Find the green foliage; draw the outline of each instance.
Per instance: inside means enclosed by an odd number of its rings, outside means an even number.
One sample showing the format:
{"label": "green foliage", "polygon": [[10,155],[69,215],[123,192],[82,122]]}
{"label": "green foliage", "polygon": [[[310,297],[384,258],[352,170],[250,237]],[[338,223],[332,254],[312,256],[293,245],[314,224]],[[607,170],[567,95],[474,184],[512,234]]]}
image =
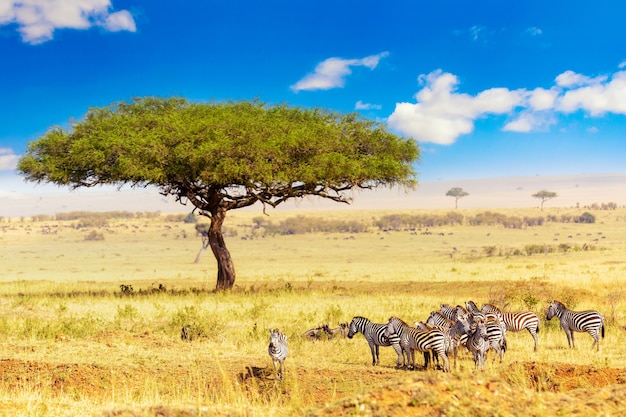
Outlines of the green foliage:
{"label": "green foliage", "polygon": [[314,218],[300,215],[295,217],[286,219],[277,224],[270,222],[266,222],[263,226],[267,234],[274,235],[288,235],[308,233],[358,233],[367,232],[368,226],[361,222],[355,221],[332,220],[321,218]]}
{"label": "green foliage", "polygon": [[56,127],[31,144],[17,168],[29,181],[48,182],[75,187],[109,184],[156,185],[165,193],[179,197],[189,191],[201,199],[205,190],[220,191],[220,199],[232,190],[241,195],[242,190],[250,205],[260,198],[277,203],[286,198],[314,194],[325,197],[327,193],[356,186],[400,185],[410,187],[415,186],[413,164],[419,157],[419,148],[415,141],[407,140],[388,132],[381,123],[363,119],[354,114],[343,114],[321,109],[308,109],[283,105],[270,106],[257,101],[200,103],[178,98],[160,98],[146,97],[101,108],[93,108],[68,130]]}
{"label": "green foliage", "polygon": [[429,214],[420,214],[416,215],[402,214],[392,214],[383,216],[373,222],[373,225],[380,230],[410,230],[422,227],[451,226],[456,225],[462,225],[464,218],[462,214],[453,212],[450,212],[443,215]]}
{"label": "green foliage", "polygon": [[588,212],[584,212],[577,220],[576,222],[579,223],[586,223],[591,224],[595,223],[595,219],[596,220],[594,215]]}
{"label": "green foliage", "polygon": [[226,327],[224,322],[226,318],[217,314],[204,311],[196,305],[186,306],[174,312],[168,326],[168,332],[176,334],[180,334],[181,330],[184,326],[188,326],[189,331],[196,337],[203,337],[211,339],[220,338],[220,332]]}

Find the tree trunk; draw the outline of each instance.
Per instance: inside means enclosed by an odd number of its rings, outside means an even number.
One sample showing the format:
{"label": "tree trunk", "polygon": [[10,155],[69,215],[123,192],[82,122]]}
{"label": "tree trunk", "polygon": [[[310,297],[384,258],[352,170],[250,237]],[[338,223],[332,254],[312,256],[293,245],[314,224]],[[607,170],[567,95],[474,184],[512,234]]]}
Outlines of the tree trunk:
{"label": "tree trunk", "polygon": [[209,244],[216,259],[218,271],[216,289],[221,290],[231,289],[234,285],[236,276],[233,262],[230,254],[225,244],[222,231],[222,227],[226,214],[226,210],[219,209],[211,213],[209,230],[208,234]]}

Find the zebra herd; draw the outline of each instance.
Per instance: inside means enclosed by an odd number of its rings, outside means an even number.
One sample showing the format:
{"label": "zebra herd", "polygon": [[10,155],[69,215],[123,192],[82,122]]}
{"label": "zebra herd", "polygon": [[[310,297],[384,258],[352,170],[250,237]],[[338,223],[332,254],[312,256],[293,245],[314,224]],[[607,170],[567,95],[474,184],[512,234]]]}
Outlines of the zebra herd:
{"label": "zebra herd", "polygon": [[[527,330],[533,338],[535,353],[538,348],[539,317],[534,312],[505,312],[492,304],[483,304],[480,309],[473,301],[467,301],[464,306],[458,305],[454,307],[442,303],[438,311],[432,311],[426,321],[414,322],[414,327],[397,317],[390,317],[387,323],[374,323],[364,316],[355,316],[347,326],[341,325],[341,329],[347,327],[347,337],[351,339],[358,333],[362,333],[370,348],[373,366],[379,364],[379,347],[393,347],[397,355],[396,367],[415,369],[415,351],[422,352],[425,360],[424,368],[428,368],[430,362],[444,362],[441,367],[444,372],[450,371],[449,357],[453,356],[455,369],[458,349],[465,348],[471,353],[477,370],[484,369],[488,350],[494,350],[501,363],[507,348],[506,333]],[[603,316],[595,310],[575,311],[567,309],[563,303],[555,300],[549,304],[546,319],[558,318],[568,340],[568,346],[574,349],[574,332],[588,332],[594,341],[592,346],[599,350],[600,335],[604,338],[605,329]],[[278,380],[283,378],[283,363],[288,353],[287,337],[277,329],[270,330],[270,341],[268,352],[273,361],[275,373],[278,369]],[[304,334],[310,337],[310,330]]]}
{"label": "zebra herd", "polygon": [[[539,317],[534,312],[505,312],[492,304],[483,304],[480,309],[473,301],[468,301],[464,306],[458,305],[454,307],[441,303],[439,311],[432,311],[426,321],[414,322],[414,328],[397,317],[391,317],[387,323],[374,323],[362,316],[355,316],[350,323],[348,337],[352,338],[356,333],[362,333],[369,345],[372,355],[372,365],[379,363],[379,346],[392,346],[396,351],[398,357],[396,367],[415,368],[414,351],[424,352],[425,367],[428,367],[431,351],[434,358],[443,360],[443,371],[450,371],[449,357],[453,356],[455,369],[458,349],[464,347],[470,351],[473,357],[476,369],[484,369],[487,352],[492,349],[501,362],[507,349],[506,333],[527,330],[533,339],[535,353],[538,348]],[[588,332],[594,340],[592,347],[599,349],[599,336],[604,337],[604,318],[599,312],[591,310],[577,312],[566,308],[563,303],[555,300],[549,305],[546,320],[557,317],[568,338],[568,346],[574,347],[574,332]]]}

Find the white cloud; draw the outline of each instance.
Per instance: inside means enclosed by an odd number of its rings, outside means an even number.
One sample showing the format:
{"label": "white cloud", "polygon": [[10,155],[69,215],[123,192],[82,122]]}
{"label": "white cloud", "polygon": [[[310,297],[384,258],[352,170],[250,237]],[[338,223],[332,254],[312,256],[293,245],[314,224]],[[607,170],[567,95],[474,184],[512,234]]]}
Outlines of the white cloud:
{"label": "white cloud", "polygon": [[552,89],[548,90],[541,88],[537,88],[529,93],[528,102],[532,110],[539,111],[551,109],[553,108],[559,93],[556,89]]}
{"label": "white cloud", "polygon": [[388,57],[388,52],[383,52],[379,54],[370,56],[360,59],[356,59],[328,58],[317,65],[314,72],[305,76],[305,77],[290,87],[295,92],[306,90],[324,90],[342,87],[345,85],[345,78],[352,73],[352,67],[364,66],[372,70],[376,68],[381,58]]}
{"label": "white cloud", "polygon": [[378,110],[382,109],[382,106],[377,104],[365,103],[360,100],[359,99],[355,105],[355,110]]}
{"label": "white cloud", "polygon": [[542,35],[543,32],[542,29],[535,27],[530,27],[525,30],[525,33],[532,37],[536,37]]}
{"label": "white cloud", "polygon": [[565,91],[559,99],[557,105],[557,109],[564,113],[571,113],[580,110],[587,112],[592,116],[601,116],[607,113],[626,114],[626,71],[620,71],[615,73],[611,76],[610,80],[606,77],[591,78],[567,71],[575,75],[573,77],[588,81],[584,83],[570,84],[581,86]]}
{"label": "white cloud", "polygon": [[505,124],[505,126],[501,129],[504,131],[519,132],[526,133],[546,129],[556,122],[553,111],[539,111],[537,112],[527,109],[520,112],[515,119]]}
{"label": "white cloud", "polygon": [[122,10],[117,12],[112,13],[107,16],[102,26],[107,30],[113,32],[121,31],[125,31],[136,32],[136,26],[134,20],[132,16],[127,10]]}
{"label": "white cloud", "polygon": [[473,25],[469,30],[470,38],[474,41],[478,41],[480,39],[484,39],[486,35],[486,27],[477,25]]}
{"label": "white cloud", "polygon": [[603,83],[607,78],[606,76],[602,76],[594,78],[579,74],[575,73],[574,71],[569,70],[557,76],[555,80],[557,86],[568,88],[571,87],[586,85],[595,85]]}
{"label": "white cloud", "polygon": [[18,161],[19,158],[11,149],[7,148],[0,148],[0,171],[7,170],[16,170]]}
{"label": "white cloud", "polygon": [[93,26],[99,26],[110,31],[119,31],[124,30],[133,32],[137,30],[132,16],[128,11],[124,10],[111,13],[111,0],[0,0],[0,25],[16,24],[24,42],[32,44],[37,44],[52,40],[55,29],[87,29]]}
{"label": "white cloud", "polygon": [[394,112],[388,117],[388,123],[390,127],[404,134],[411,136],[420,141],[446,145],[454,143],[460,135],[471,133],[474,127],[474,121],[489,114],[507,114],[524,103],[526,92],[522,90],[509,90],[505,88],[495,88],[486,90],[474,96],[466,94],[456,93],[456,87],[459,82],[455,75],[438,70],[426,75],[421,75],[418,79],[424,87],[415,96],[417,103],[397,103]]}
{"label": "white cloud", "polygon": [[[529,132],[547,129],[558,122],[559,115],[568,114],[579,111],[590,117],[600,117],[607,113],[626,115],[626,70],[621,70],[609,75],[591,77],[569,70],[564,72],[555,78],[555,85],[549,88],[538,87],[532,90],[524,89],[510,90],[506,88],[491,88],[474,95],[463,94],[456,91],[459,81],[455,75],[438,70],[426,75],[420,75],[418,79],[423,88],[415,94],[416,103],[397,103],[394,111],[387,119],[388,125],[402,134],[411,136],[420,141],[446,145],[454,143],[459,136],[473,132],[475,120],[492,115],[508,115],[508,120],[501,129],[505,131],[516,132]],[[589,132],[598,131],[592,127]]]}

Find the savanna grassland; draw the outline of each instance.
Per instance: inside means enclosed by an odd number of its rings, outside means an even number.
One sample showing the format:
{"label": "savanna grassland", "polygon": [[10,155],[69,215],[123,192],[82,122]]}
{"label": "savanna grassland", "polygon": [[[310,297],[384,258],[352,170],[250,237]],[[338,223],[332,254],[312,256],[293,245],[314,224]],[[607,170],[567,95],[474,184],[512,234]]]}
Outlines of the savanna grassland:
{"label": "savanna grassland", "polygon": [[[263,416],[356,415],[475,416],[623,415],[626,401],[626,362],[625,335],[626,209],[598,210],[545,208],[511,210],[455,210],[462,223],[439,226],[376,227],[384,216],[450,217],[450,211],[387,211],[271,212],[269,217],[257,212],[230,213],[226,223],[227,244],[234,259],[238,279],[232,292],[214,292],[216,267],[209,249],[194,263],[202,244],[192,222],[156,214],[92,221],[49,218],[1,219],[0,233],[0,416]],[[535,353],[529,333],[508,333],[508,349],[501,364],[490,351],[485,372],[477,372],[468,353],[463,351],[451,373],[434,370],[395,370],[395,354],[391,348],[381,348],[381,365],[374,368],[364,336],[311,341],[299,336],[308,329],[327,323],[333,328],[359,314],[381,323],[394,314],[409,322],[423,320],[442,303],[463,304],[469,300],[495,303],[513,311],[532,310],[540,316],[539,350]],[[549,300],[559,299],[575,310],[596,309],[604,315],[607,327],[599,352],[589,350],[593,339],[588,334],[576,333],[576,349],[567,349],[567,340],[556,319],[544,320]],[[275,380],[267,351],[268,329],[278,327],[288,335],[290,348],[284,381]],[[331,222],[361,226],[344,231],[280,234],[269,226],[289,221],[295,224]],[[497,213],[509,218],[544,219],[513,227],[468,221]],[[188,324],[196,338],[183,342],[179,332]],[[573,222],[586,211],[595,217],[595,223]]]}

